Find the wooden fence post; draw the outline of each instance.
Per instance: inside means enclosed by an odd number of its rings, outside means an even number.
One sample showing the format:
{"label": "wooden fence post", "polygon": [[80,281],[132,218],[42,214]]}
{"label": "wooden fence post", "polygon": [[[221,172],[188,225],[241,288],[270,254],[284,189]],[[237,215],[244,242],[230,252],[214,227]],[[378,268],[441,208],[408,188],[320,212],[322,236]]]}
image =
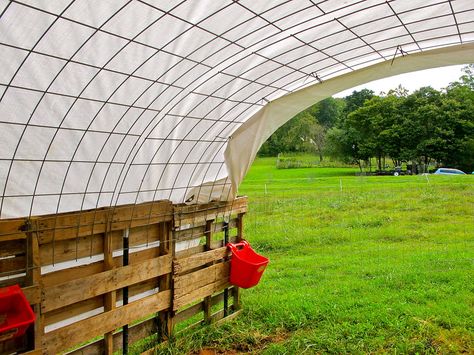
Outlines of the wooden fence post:
{"label": "wooden fence post", "polygon": [[[115,267],[113,259],[113,249],[112,234],[108,231],[110,231],[110,223],[107,219],[106,225],[107,225],[104,235],[103,254],[104,252],[104,271],[112,269]],[[116,290],[114,290],[105,294],[104,295],[104,311],[107,312],[113,310],[116,306]],[[104,334],[105,354],[109,355],[113,354],[113,331],[108,333]]]}
{"label": "wooden fence post", "polygon": [[[158,333],[159,341],[167,340],[173,335],[173,308],[172,304],[173,298],[173,282],[172,273],[170,273],[160,277],[158,282],[159,292],[166,290],[171,290],[171,308],[158,312],[157,322],[158,320]],[[175,245],[172,224],[169,222],[164,222],[160,224],[159,251],[160,256],[170,254],[174,258],[175,250]]]}
{"label": "wooden fence post", "polygon": [[[26,223],[27,251],[26,276],[26,285],[32,286],[35,285],[39,286],[41,290],[43,289],[41,279],[41,265],[37,232],[32,232],[32,225],[31,227],[32,220],[28,220]],[[44,317],[41,310],[41,304],[34,304],[33,309],[36,316],[36,320],[34,326],[34,333],[32,341],[33,349],[39,350],[43,347],[42,341],[44,330]]]}
{"label": "wooden fence post", "polygon": [[[212,248],[212,226],[214,221],[212,220],[207,220],[205,226],[205,232],[204,234],[206,239],[205,250],[209,252]],[[204,320],[207,324],[211,322],[211,301],[212,295],[204,298],[203,302]]]}

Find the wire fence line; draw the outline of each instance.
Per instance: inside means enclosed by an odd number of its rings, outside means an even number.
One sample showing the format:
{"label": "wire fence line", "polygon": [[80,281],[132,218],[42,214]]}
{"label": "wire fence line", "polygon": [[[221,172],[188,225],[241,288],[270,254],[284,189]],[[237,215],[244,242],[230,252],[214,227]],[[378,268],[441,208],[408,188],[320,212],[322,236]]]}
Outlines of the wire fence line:
{"label": "wire fence line", "polygon": [[[245,186],[249,193],[249,211],[246,217],[245,232],[258,248],[275,254],[277,258],[300,257],[292,251],[292,246],[299,251],[306,248],[297,246],[303,244],[319,258],[325,253],[331,253],[342,262],[350,262],[363,266],[367,259],[376,260],[382,268],[385,262],[397,259],[416,268],[417,262],[412,256],[415,252],[422,258],[428,258],[433,261],[433,269],[441,271],[449,269],[449,262],[466,262],[468,266],[474,259],[469,251],[472,246],[472,230],[474,218],[474,189],[469,181],[450,181],[446,183],[432,183],[428,177],[390,178],[376,185],[365,177],[332,179],[331,183],[324,181],[316,184],[312,179],[299,179],[300,183],[287,187],[282,181],[252,182]],[[288,179],[288,185],[296,180]]]}

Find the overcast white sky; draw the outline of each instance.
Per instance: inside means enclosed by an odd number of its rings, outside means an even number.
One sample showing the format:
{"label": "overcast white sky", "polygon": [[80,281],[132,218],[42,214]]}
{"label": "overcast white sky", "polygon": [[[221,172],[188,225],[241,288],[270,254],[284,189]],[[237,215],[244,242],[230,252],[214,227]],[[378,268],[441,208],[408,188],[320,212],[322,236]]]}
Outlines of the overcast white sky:
{"label": "overcast white sky", "polygon": [[381,91],[386,92],[395,88],[400,84],[411,92],[421,87],[430,86],[438,90],[447,86],[451,82],[458,80],[462,74],[461,69],[464,65],[452,66],[425,70],[411,73],[403,74],[375,81],[346,90],[334,95],[334,97],[344,97],[350,95],[355,90],[359,91],[364,88],[372,90],[378,95]]}

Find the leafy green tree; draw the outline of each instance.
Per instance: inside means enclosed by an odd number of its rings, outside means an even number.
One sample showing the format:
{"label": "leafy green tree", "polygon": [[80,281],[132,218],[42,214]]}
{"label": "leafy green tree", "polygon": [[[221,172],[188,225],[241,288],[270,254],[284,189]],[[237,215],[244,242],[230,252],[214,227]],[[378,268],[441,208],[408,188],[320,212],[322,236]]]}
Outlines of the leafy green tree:
{"label": "leafy green tree", "polygon": [[389,95],[385,96],[375,96],[365,101],[363,105],[349,113],[342,127],[348,132],[357,131],[357,136],[353,132],[351,136],[358,141],[353,140],[353,145],[357,147],[359,155],[367,158],[376,157],[378,171],[385,169],[385,157],[390,155],[395,165],[400,165],[402,160],[401,120],[403,119],[400,111],[400,107],[404,99],[404,96],[398,96],[398,91],[391,91]]}
{"label": "leafy green tree", "polygon": [[301,112],[277,130],[263,145],[259,152],[260,156],[275,156],[282,152],[317,152],[321,162],[324,156],[326,143],[326,135],[327,131],[342,115],[345,103],[344,99],[336,99],[331,97],[315,104]]}
{"label": "leafy green tree", "polygon": [[443,115],[441,110],[442,94],[438,91],[430,87],[423,87],[413,93],[406,98],[404,108],[405,119],[402,126],[404,138],[406,157],[417,162],[417,164],[427,167],[430,162],[444,158],[446,150],[447,140],[450,132],[441,130]]}
{"label": "leafy green tree", "polygon": [[367,89],[363,89],[359,91],[353,91],[350,95],[345,97],[344,99],[345,101],[345,105],[343,113],[345,117],[346,116],[360,107],[362,107],[365,101],[370,99],[375,96],[374,92],[371,90]]}
{"label": "leafy green tree", "polygon": [[474,91],[474,64],[470,64],[462,68],[462,70],[464,74],[460,77],[460,80],[462,85],[467,87],[468,88],[472,91]]}
{"label": "leafy green tree", "polygon": [[316,104],[313,113],[320,125],[327,129],[332,127],[340,120],[345,108],[345,100],[343,99],[329,97],[329,98],[323,100]]}
{"label": "leafy green tree", "polygon": [[445,100],[443,102],[442,111],[446,116],[452,131],[453,141],[451,150],[443,163],[447,166],[452,166],[457,167],[468,172],[474,170],[474,75],[474,65],[471,64],[463,68],[464,75],[460,77],[460,82],[451,83],[446,90]]}
{"label": "leafy green tree", "polygon": [[317,122],[311,126],[310,135],[310,140],[318,154],[320,162],[324,161],[323,160],[323,154],[325,153],[327,138],[327,129],[322,125]]}
{"label": "leafy green tree", "polygon": [[350,163],[356,163],[362,172],[362,162],[367,160],[368,157],[363,155],[358,146],[359,139],[357,130],[349,129],[345,127],[333,127],[327,131],[327,137],[328,153],[332,156],[342,160],[343,162]]}

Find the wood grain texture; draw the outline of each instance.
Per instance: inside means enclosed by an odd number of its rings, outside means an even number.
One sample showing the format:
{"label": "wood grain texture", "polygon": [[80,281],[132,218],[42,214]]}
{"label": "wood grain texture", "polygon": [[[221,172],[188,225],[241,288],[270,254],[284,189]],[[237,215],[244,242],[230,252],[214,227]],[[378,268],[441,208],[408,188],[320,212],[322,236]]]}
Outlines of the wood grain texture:
{"label": "wood grain texture", "polygon": [[[36,232],[39,238],[40,244],[45,244],[50,242],[89,236],[96,234],[136,227],[140,226],[144,226],[167,221],[171,221],[173,214],[173,207],[170,201],[163,200],[134,205],[127,205],[116,207],[99,208],[99,209],[45,216],[36,218],[32,224],[32,231]],[[15,228],[9,225],[10,230]]]}
{"label": "wood grain texture", "polygon": [[[104,270],[111,270],[115,268],[113,257],[114,244],[113,241],[114,241],[112,233],[108,233],[106,232],[103,239],[104,259]],[[105,312],[112,311],[116,306],[116,299],[117,291],[113,290],[103,295],[104,309]],[[113,331],[104,334],[104,343],[105,347],[104,352],[108,355],[112,355],[114,351],[113,336]]]}
{"label": "wood grain texture", "polygon": [[[82,278],[88,276],[99,273],[104,269],[104,264],[103,260],[98,262],[92,263],[69,268],[49,273],[42,276],[42,280],[45,287],[59,284],[74,279]],[[130,253],[129,258],[130,265],[159,256],[159,249],[157,246],[156,248],[152,248]],[[115,267],[119,267],[122,266],[122,256],[113,257]]]}
{"label": "wood grain texture", "polygon": [[43,351],[47,354],[54,354],[67,349],[75,345],[93,338],[100,334],[104,334],[118,328],[135,320],[144,318],[152,313],[169,308],[171,303],[170,294],[170,290],[160,292],[140,300],[104,313],[89,318],[72,324],[45,334],[43,338]]}
{"label": "wood grain texture", "polygon": [[228,254],[227,247],[220,247],[220,248],[192,255],[186,258],[178,259],[174,260],[173,271],[174,274],[179,274],[193,269],[204,265],[208,263],[221,260],[225,258]]}
{"label": "wood grain texture", "polygon": [[[45,313],[45,325],[50,325],[55,323],[61,321],[75,317],[87,312],[98,309],[104,306],[104,297],[101,295],[91,298]],[[129,286],[129,298],[142,294],[148,291],[156,290],[156,278]],[[116,300],[118,301],[122,300],[122,290],[116,290]]]}
{"label": "wood grain texture", "polygon": [[[128,332],[128,339],[131,344],[144,338],[148,337],[153,334],[157,332],[155,319],[151,318],[129,327]],[[104,353],[104,339],[100,339],[98,340],[67,353],[67,355],[93,355],[100,354]],[[122,332],[123,331],[119,330],[113,334],[113,348],[117,351],[122,350]]]}
{"label": "wood grain texture", "polygon": [[190,224],[195,225],[204,223],[209,220],[216,220],[223,217],[247,212],[247,197],[239,197],[234,200],[226,202],[213,202],[208,204],[190,205],[175,205],[174,210],[174,226],[179,227]]}
{"label": "wood grain texture", "polygon": [[35,285],[31,286],[23,287],[22,290],[24,294],[30,305],[39,304],[41,301],[41,291],[39,286],[38,285]]}
{"label": "wood grain texture", "polygon": [[21,219],[0,220],[0,241],[5,241],[26,239],[26,234],[22,231],[26,224],[27,219]]}
{"label": "wood grain texture", "polygon": [[178,298],[175,298],[173,304],[173,310],[177,311],[182,308],[191,303],[204,298],[205,297],[212,295],[222,290],[231,286],[227,279],[221,280],[215,282],[194,290]]}
{"label": "wood grain texture", "polygon": [[112,270],[106,271],[60,284],[44,289],[42,307],[43,313],[78,302],[82,300],[96,296],[143,281],[148,279],[166,274],[171,272],[171,256],[166,255],[160,257],[148,260],[135,264],[126,266]]}
{"label": "wood grain texture", "polygon": [[27,259],[25,255],[21,255],[21,256],[10,257],[8,258],[0,259],[0,272],[1,276],[7,276],[21,273],[26,271],[26,265]]}
{"label": "wood grain texture", "polygon": [[195,289],[198,289],[202,287],[220,280],[227,280],[229,277],[229,270],[230,262],[224,262],[218,264],[207,267],[191,273],[180,276],[175,276],[174,286],[174,290],[175,298],[178,298],[191,292]]}

